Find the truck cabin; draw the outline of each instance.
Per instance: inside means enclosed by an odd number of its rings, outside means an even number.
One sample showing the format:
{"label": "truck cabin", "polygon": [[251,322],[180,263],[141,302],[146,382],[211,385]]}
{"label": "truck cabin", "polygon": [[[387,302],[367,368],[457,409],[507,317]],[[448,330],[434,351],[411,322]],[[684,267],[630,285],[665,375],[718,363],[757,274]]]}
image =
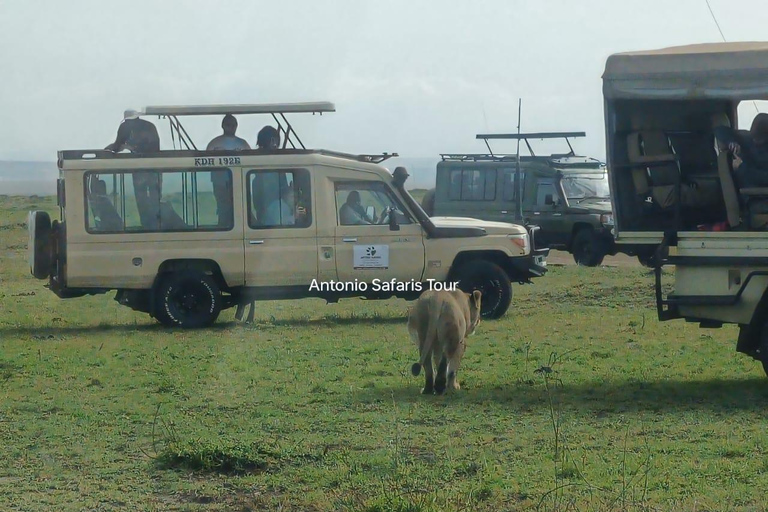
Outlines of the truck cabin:
{"label": "truck cabin", "polygon": [[715,133],[732,132],[739,127],[739,104],[768,98],[768,43],[724,43],[694,45],[611,55],[607,61],[603,81],[608,170],[617,239],[634,236],[641,232],[652,233],[657,243],[663,235],[682,231],[759,230],[768,226],[768,189],[742,187],[734,177],[734,157]]}

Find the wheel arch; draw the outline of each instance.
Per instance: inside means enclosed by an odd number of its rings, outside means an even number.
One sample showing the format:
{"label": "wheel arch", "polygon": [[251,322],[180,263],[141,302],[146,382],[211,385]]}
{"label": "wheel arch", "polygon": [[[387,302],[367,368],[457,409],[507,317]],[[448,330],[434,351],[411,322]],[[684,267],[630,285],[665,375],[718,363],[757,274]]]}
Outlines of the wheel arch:
{"label": "wheel arch", "polygon": [[510,256],[506,255],[503,251],[497,250],[478,250],[474,251],[470,250],[461,252],[455,257],[451,265],[448,276],[449,281],[455,280],[457,271],[465,264],[470,261],[480,260],[484,260],[492,262],[502,268],[512,282],[518,282],[519,279],[515,270],[509,262]]}
{"label": "wheel arch", "polygon": [[169,259],[160,264],[151,288],[149,309],[151,314],[154,318],[156,311],[156,306],[155,293],[165,277],[171,273],[186,270],[197,270],[203,272],[212,276],[222,291],[229,291],[229,288],[224,278],[220,266],[215,260],[207,259]]}
{"label": "wheel arch", "polygon": [[594,231],[595,227],[587,222],[579,221],[574,224],[570,234],[570,237],[567,243],[567,249],[570,253],[573,249],[573,243],[576,237],[577,233],[583,230],[589,230]]}

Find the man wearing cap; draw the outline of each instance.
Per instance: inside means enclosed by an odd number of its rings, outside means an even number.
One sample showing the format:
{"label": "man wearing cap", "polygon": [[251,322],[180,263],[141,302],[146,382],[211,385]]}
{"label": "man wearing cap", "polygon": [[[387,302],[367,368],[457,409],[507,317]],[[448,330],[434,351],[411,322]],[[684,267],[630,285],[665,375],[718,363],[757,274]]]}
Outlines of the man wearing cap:
{"label": "man wearing cap", "polygon": [[[230,225],[233,219],[233,213],[231,180],[229,172],[211,172],[211,179],[213,186],[213,191],[217,206],[218,225],[222,227]],[[206,150],[247,150],[251,149],[248,143],[243,139],[235,135],[238,125],[236,118],[230,114],[226,114],[223,119],[221,126],[223,130],[223,134],[216,137],[209,142]]]}
{"label": "man wearing cap", "polygon": [[[104,149],[117,153],[125,149],[133,153],[142,154],[156,152],[160,150],[159,136],[155,124],[139,118],[137,112],[128,110],[124,114],[124,119],[119,127],[115,141]],[[142,228],[153,230],[159,227],[159,215],[162,175],[155,171],[137,171],[132,173],[133,187]]]}

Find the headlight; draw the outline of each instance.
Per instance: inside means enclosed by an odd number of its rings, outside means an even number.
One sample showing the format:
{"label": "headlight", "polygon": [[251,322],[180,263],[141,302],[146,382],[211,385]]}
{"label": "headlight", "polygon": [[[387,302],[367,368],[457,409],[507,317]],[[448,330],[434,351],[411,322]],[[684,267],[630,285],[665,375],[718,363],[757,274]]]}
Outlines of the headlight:
{"label": "headlight", "polygon": [[516,245],[521,248],[526,255],[530,253],[530,243],[529,238],[527,233],[520,234],[508,235],[508,238]]}
{"label": "headlight", "polygon": [[601,214],[600,218],[600,222],[604,225],[609,226],[613,226],[614,224],[613,215],[611,214]]}

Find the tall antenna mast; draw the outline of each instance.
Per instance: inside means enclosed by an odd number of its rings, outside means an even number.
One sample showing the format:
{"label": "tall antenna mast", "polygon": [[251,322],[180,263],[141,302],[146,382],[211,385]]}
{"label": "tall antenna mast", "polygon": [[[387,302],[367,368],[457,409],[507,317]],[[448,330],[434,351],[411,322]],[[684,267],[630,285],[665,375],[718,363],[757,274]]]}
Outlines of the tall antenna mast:
{"label": "tall antenna mast", "polygon": [[519,98],[518,111],[518,120],[517,131],[518,137],[517,141],[516,162],[516,168],[515,179],[517,191],[516,221],[522,221],[523,217],[523,210],[522,205],[523,195],[523,191],[520,167],[520,140],[519,136],[521,132],[521,98]]}

